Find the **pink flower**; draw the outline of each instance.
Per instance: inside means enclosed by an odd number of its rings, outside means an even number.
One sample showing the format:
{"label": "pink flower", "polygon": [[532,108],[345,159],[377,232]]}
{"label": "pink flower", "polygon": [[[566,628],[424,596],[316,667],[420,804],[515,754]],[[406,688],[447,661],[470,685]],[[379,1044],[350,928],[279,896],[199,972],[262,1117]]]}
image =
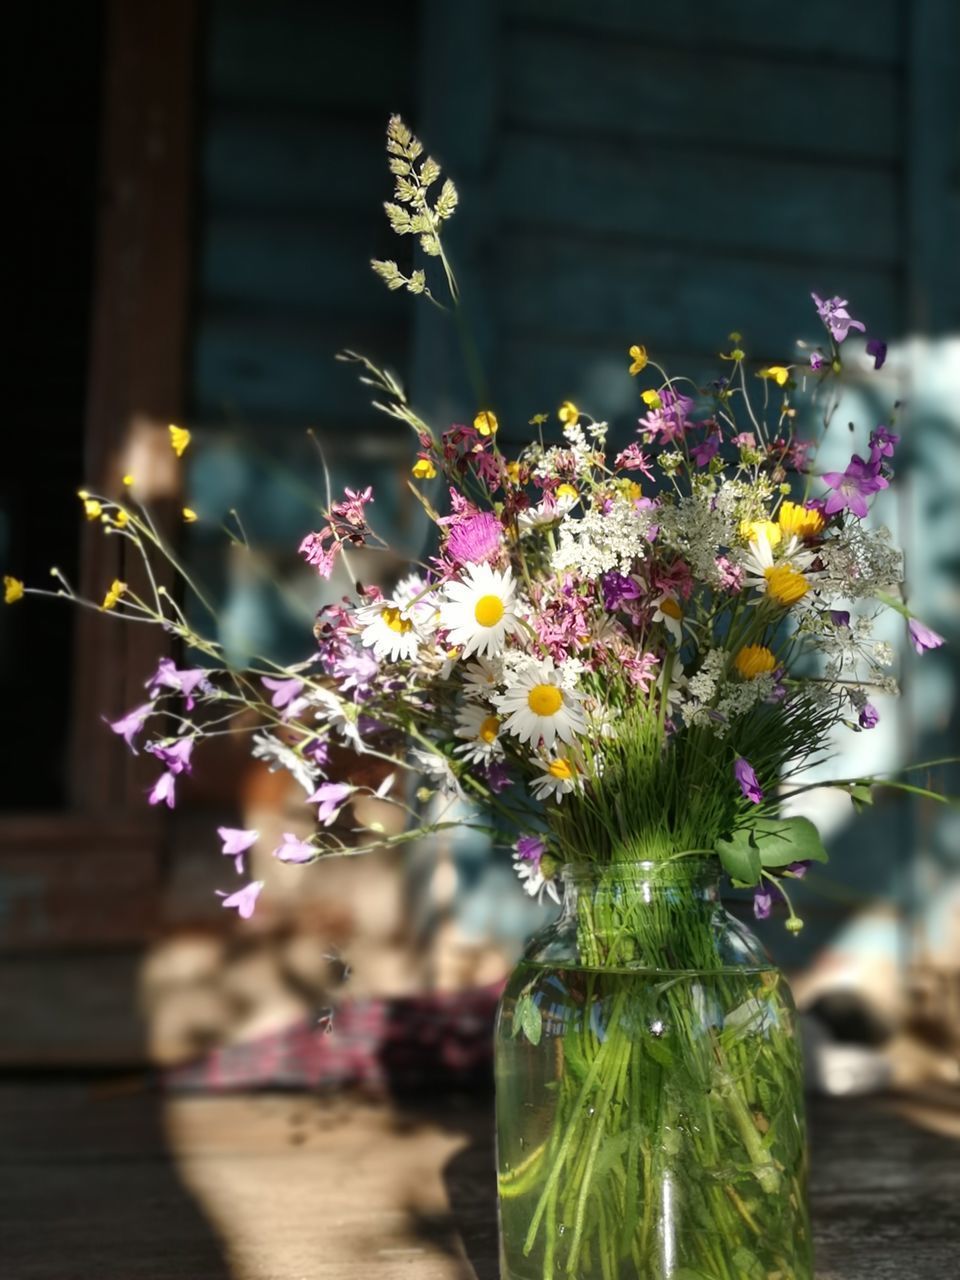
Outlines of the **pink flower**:
{"label": "pink flower", "polygon": [[279,860],[290,863],[303,863],[315,860],[318,851],[308,842],[299,840],[296,836],[290,833],[283,833],[283,843],[273,851],[273,856]]}
{"label": "pink flower", "polygon": [[188,711],[193,709],[195,702],[193,695],[197,688],[207,686],[207,672],[203,669],[178,669],[172,659],[164,657],[159,662],[156,672],[146,683],[152,697],[156,697],[162,688],[169,688],[181,694],[185,699],[185,706]]}
{"label": "pink flower", "polygon": [[322,531],[310,533],[302,540],[298,553],[305,557],[307,563],[315,567],[322,578],[329,579],[333,571],[337,556],[341,549],[339,541],[334,540],[329,549],[324,545],[327,538],[333,536],[331,531],[328,527]]}
{"label": "pink flower", "polygon": [[303,681],[297,678],[279,679],[268,677],[262,677],[261,682],[268,689],[272,691],[271,703],[274,708],[281,709],[288,707],[297,698],[304,686]]}
{"label": "pink flower", "polygon": [[221,905],[225,908],[237,910],[239,916],[245,920],[251,918],[254,912],[258,898],[263,887],[263,881],[254,881],[237,891],[229,895],[222,891],[216,891],[223,900]]}
{"label": "pink flower", "polygon": [[255,830],[236,829],[225,827],[219,827],[217,831],[223,843],[222,854],[226,856],[234,856],[237,874],[242,874],[243,868],[243,854],[251,848],[259,837],[259,832]]}
{"label": "pink flower", "polygon": [[162,774],[153,787],[148,796],[148,803],[152,806],[162,803],[166,804],[168,808],[173,809],[175,805],[175,775],[169,771]]}
{"label": "pink flower", "polygon": [[318,815],[318,821],[327,826],[331,825],[336,819],[345,801],[356,789],[348,784],[327,782],[320,785],[314,793],[307,798],[307,803],[315,803],[319,804]]}
{"label": "pink flower", "polygon": [[743,583],[744,571],[742,566],[734,564],[726,557],[722,555],[716,558],[715,562],[722,588],[735,593],[740,590]]}
{"label": "pink flower", "polygon": [[360,492],[345,487],[345,499],[332,505],[331,511],[333,519],[331,521],[335,533],[340,537],[356,542],[361,541],[367,530],[364,507],[373,500],[373,489],[369,485],[364,491]]}
{"label": "pink flower", "polygon": [[650,459],[642,450],[638,443],[632,441],[615,459],[615,468],[639,471],[651,480],[654,478]]}
{"label": "pink flower", "polygon": [[851,328],[864,332],[866,326],[861,322],[852,318],[846,309],[848,304],[846,300],[836,296],[825,301],[820,299],[816,293],[811,293],[817,309],[819,316],[837,343],[841,343],[846,339]]}
{"label": "pink flower", "polygon": [[172,746],[154,742],[147,744],[146,750],[160,759],[171,773],[178,775],[183,772],[192,773],[191,758],[196,739],[191,736],[185,736],[173,742]]}
{"label": "pink flower", "polygon": [[743,797],[756,805],[763,800],[763,793],[756,774],[753,768],[745,758],[739,757],[734,762],[733,770],[735,779],[739,786]]}
{"label": "pink flower", "polygon": [[488,563],[497,559],[502,548],[502,525],[492,512],[480,512],[452,522],[447,531],[446,553],[455,564],[460,565],[471,563]]}
{"label": "pink flower", "polygon": [[933,630],[914,618],[908,618],[908,630],[910,639],[917,653],[921,654],[926,651],[938,648],[945,643],[944,638]]}
{"label": "pink flower", "polygon": [[133,740],[154,710],[154,705],[151,701],[132,710],[120,719],[114,722],[106,721],[112,731],[121,736],[133,753],[137,754]]}

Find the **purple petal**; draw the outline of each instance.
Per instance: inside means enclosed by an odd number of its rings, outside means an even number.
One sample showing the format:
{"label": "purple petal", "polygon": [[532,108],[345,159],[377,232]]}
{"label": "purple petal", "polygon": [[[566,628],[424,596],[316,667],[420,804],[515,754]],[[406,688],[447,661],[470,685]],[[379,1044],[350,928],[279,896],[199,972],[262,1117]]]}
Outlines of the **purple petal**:
{"label": "purple petal", "polygon": [[945,643],[944,637],[915,618],[909,618],[908,623],[909,636],[918,654],[940,647]]}

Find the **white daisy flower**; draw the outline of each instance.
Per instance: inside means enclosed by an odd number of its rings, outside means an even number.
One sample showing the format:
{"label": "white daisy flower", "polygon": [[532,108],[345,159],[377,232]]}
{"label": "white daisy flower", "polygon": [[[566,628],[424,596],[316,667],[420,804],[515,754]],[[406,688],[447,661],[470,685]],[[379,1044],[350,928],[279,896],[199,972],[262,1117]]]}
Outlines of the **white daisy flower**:
{"label": "white daisy flower", "polygon": [[665,592],[655,602],[655,610],[652,616],[652,622],[661,622],[678,647],[683,643],[683,634],[682,627],[683,613],[682,608],[675,593]]}
{"label": "white daisy flower", "polygon": [[539,859],[533,860],[526,859],[518,852],[514,852],[513,857],[514,869],[520,880],[523,889],[529,896],[537,898],[542,904],[544,893],[548,894],[559,906],[560,898],[556,880],[552,878],[548,879],[542,872]]}
{"label": "white daisy flower", "polygon": [[419,574],[412,573],[400,580],[393,591],[393,602],[402,607],[415,622],[417,630],[423,635],[431,634],[439,624],[439,599],[436,593]]}
{"label": "white daisy flower", "polygon": [[487,707],[477,703],[470,703],[459,709],[455,736],[467,740],[455,749],[456,753],[463,755],[466,761],[481,764],[503,757],[503,748],[499,740],[500,718]]}
{"label": "white daisy flower", "polygon": [[745,569],[744,585],[756,587],[760,592],[769,596],[778,604],[786,608],[802,599],[810,589],[810,583],[803,573],[815,559],[816,553],[805,549],[796,535],[778,546],[778,556],[774,556],[773,547],[765,531],[760,528],[749,544],[742,561]]}
{"label": "white daisy flower", "polygon": [[360,637],[362,646],[372,649],[376,658],[381,661],[413,660],[416,656],[422,638],[412,612],[406,608],[405,603],[393,598],[386,598],[360,607],[356,613],[357,621],[364,628]]}
{"label": "white daisy flower", "polygon": [[496,690],[502,679],[503,673],[502,662],[497,658],[491,659],[478,657],[463,668],[462,676],[464,696],[471,699],[488,699]]}
{"label": "white daisy flower", "polygon": [[561,519],[579,502],[579,495],[575,487],[569,484],[561,484],[552,495],[541,500],[538,504],[519,513],[517,518],[518,528],[523,532],[530,532],[556,524]]}
{"label": "white daisy flower", "polygon": [[531,662],[513,676],[503,694],[496,697],[497,704],[506,717],[502,730],[535,747],[541,742],[550,751],[557,739],[572,744],[576,734],[584,732],[587,727],[581,700],[576,693],[563,687],[561,673],[556,670],[551,659],[543,662]]}
{"label": "white daisy flower", "polygon": [[494,656],[504,648],[507,635],[517,630],[519,625],[515,610],[515,586],[510,568],[499,572],[486,564],[468,564],[462,580],[449,583],[445,591],[446,600],[440,607],[440,623],[448,632],[448,643],[453,646],[461,646],[463,658],[474,654]]}
{"label": "white daisy flower", "polygon": [[578,790],[582,785],[582,774],[576,762],[564,754],[558,754],[547,760],[539,760],[535,763],[541,771],[541,777],[535,779],[529,784],[536,799],[542,802],[554,797],[559,803],[563,796]]}

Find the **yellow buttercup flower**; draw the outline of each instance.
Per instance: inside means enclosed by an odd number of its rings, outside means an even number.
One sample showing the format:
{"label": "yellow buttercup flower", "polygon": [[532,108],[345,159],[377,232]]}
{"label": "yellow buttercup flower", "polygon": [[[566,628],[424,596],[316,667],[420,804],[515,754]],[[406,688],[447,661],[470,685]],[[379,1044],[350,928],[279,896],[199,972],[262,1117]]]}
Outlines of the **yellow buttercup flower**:
{"label": "yellow buttercup flower", "polygon": [[780,543],[783,531],[778,523],[766,520],[752,521],[743,520],[740,524],[739,530],[741,538],[747,543],[758,539],[761,535],[765,534],[769,545],[772,549]]}
{"label": "yellow buttercup flower", "polygon": [[781,606],[788,607],[802,598],[810,590],[810,584],[804,575],[788,565],[779,565],[764,569],[766,581],[766,594]]}
{"label": "yellow buttercup flower", "polygon": [[86,517],[90,520],[95,520],[100,518],[104,512],[101,503],[96,499],[81,494]]}
{"label": "yellow buttercup flower", "polygon": [[127,590],[127,584],[119,579],[114,579],[104,598],[102,608],[105,610],[112,610],[122,597]]}
{"label": "yellow buttercup flower", "polygon": [[185,523],[192,523],[197,521],[199,517],[196,511],[188,507],[184,507],[182,510],[182,516]]}
{"label": "yellow buttercup flower", "polygon": [[182,457],[191,440],[191,433],[186,429],[170,423],[168,428],[170,435],[171,445],[177,457]]}
{"label": "yellow buttercup flower", "polygon": [[645,347],[641,345],[636,344],[630,347],[629,352],[632,362],[629,367],[628,373],[633,376],[639,374],[646,366],[648,362],[648,357]]}
{"label": "yellow buttercup flower", "polygon": [[813,538],[821,533],[825,525],[825,520],[820,511],[802,506],[786,499],[781,505],[778,514],[778,524],[783,533],[788,536],[795,536],[806,539]]}
{"label": "yellow buttercup flower", "polygon": [[563,403],[558,411],[558,419],[565,425],[573,425],[577,423],[580,416],[580,412],[577,406],[571,401],[568,400]]}
{"label": "yellow buttercup flower", "polygon": [[129,514],[124,508],[118,508],[113,517],[113,522],[114,526],[120,529],[126,528],[129,522]]}
{"label": "yellow buttercup flower", "polygon": [[749,645],[739,650],[734,658],[734,665],[739,674],[747,679],[753,679],[774,670],[777,665],[777,660],[771,650],[764,646],[756,645]]}
{"label": "yellow buttercup flower", "polygon": [[759,371],[757,376],[769,380],[775,381],[778,386],[784,387],[791,377],[789,368],[782,366],[770,366]]}
{"label": "yellow buttercup flower", "polygon": [[660,394],[655,390],[647,390],[641,393],[641,398],[644,404],[651,410],[656,410],[662,407],[662,400]]}
{"label": "yellow buttercup flower", "polygon": [[420,458],[414,464],[411,469],[411,473],[415,478],[423,480],[429,480],[435,478],[437,474],[436,468],[430,459],[424,458]]}
{"label": "yellow buttercup flower", "polygon": [[577,489],[571,483],[560,483],[555,492],[555,497],[570,499],[575,501],[579,499],[579,494]]}
{"label": "yellow buttercup flower", "polygon": [[482,410],[474,417],[473,426],[481,436],[486,437],[495,435],[498,430],[498,420],[495,414],[490,410]]}
{"label": "yellow buttercup flower", "polygon": [[549,415],[541,413],[536,414],[528,421],[528,425],[537,426],[542,425],[548,421]]}
{"label": "yellow buttercup flower", "polygon": [[511,482],[517,486],[520,482],[520,464],[517,460],[506,463],[505,469],[507,476]]}
{"label": "yellow buttercup flower", "polygon": [[25,591],[24,583],[20,580],[6,574],[3,579],[4,591],[4,602],[8,605],[16,603],[24,597]]}

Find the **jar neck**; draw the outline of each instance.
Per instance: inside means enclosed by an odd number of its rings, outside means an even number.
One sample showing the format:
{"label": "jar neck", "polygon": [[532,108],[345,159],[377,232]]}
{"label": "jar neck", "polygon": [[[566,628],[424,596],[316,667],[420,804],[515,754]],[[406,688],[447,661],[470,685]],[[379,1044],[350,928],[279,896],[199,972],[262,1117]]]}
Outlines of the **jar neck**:
{"label": "jar neck", "polygon": [[719,899],[720,868],[716,860],[699,856],[678,856],[671,859],[654,862],[629,862],[602,864],[580,863],[566,864],[561,870],[565,909],[575,910],[577,902],[585,900],[655,904],[659,901],[679,901],[713,903]]}

